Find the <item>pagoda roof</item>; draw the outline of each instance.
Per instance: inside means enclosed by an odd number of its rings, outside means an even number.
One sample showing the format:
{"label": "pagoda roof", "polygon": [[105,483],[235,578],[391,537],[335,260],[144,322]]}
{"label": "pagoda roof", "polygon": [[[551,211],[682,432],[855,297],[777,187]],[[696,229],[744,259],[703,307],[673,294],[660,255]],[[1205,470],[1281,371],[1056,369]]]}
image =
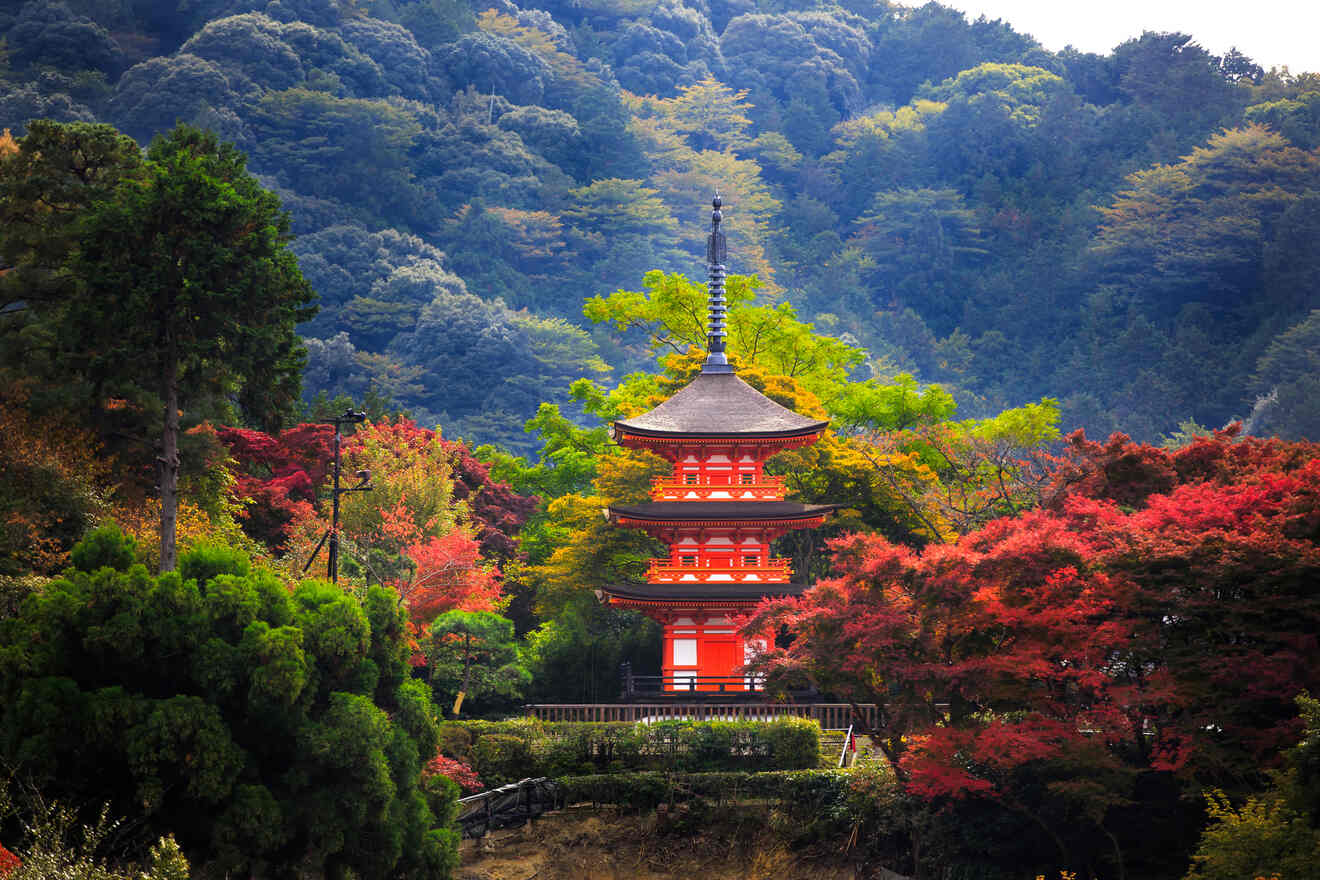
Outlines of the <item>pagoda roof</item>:
{"label": "pagoda roof", "polygon": [[636,584],[616,585],[605,587],[602,592],[612,598],[628,601],[653,602],[686,602],[702,600],[732,600],[755,601],[769,597],[797,596],[809,589],[808,585],[790,583],[707,582],[703,583],[657,584]]}
{"label": "pagoda roof", "polygon": [[651,522],[691,522],[736,521],[781,522],[816,518],[834,511],[839,505],[827,504],[807,504],[791,501],[661,501],[609,508],[610,517],[614,519],[623,518]]}
{"label": "pagoda roof", "polygon": [[800,415],[768,398],[731,372],[703,371],[681,390],[648,412],[615,422],[616,437],[620,432],[642,436],[673,437],[679,436],[698,437],[782,437],[815,434],[824,429],[828,422]]}

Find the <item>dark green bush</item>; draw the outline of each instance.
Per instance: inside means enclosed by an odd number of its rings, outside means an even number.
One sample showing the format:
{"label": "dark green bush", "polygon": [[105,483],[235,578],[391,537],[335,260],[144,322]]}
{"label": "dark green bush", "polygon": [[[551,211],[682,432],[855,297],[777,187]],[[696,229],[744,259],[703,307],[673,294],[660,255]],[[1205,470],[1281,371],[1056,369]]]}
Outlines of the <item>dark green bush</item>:
{"label": "dark green bush", "polygon": [[249,574],[250,566],[249,558],[243,551],[215,542],[202,542],[191,548],[179,561],[178,567],[180,575],[184,580],[195,579],[201,584],[205,584],[215,577],[224,574],[245,577]]}
{"label": "dark green bush", "polygon": [[[653,723],[549,723],[526,719],[502,722],[482,721],[448,722],[441,727],[442,750],[454,758],[474,754],[484,739],[492,736],[516,738],[526,748],[525,776],[588,775],[592,773],[648,770],[682,772],[809,769],[816,766],[819,753],[819,726],[812,720],[785,717],[771,722],[743,721],[664,721]],[[472,752],[463,750],[463,735],[470,736]],[[473,757],[474,767],[486,778],[480,758]]]}
{"label": "dark green bush", "polygon": [[433,773],[422,777],[421,788],[434,817],[435,825],[446,829],[454,822],[458,811],[458,799],[462,794],[457,783],[440,773]]}
{"label": "dark green bush", "polygon": [[473,768],[488,787],[496,787],[525,778],[542,775],[532,763],[527,743],[515,736],[500,734],[489,734],[476,740],[472,750]]}
{"label": "dark green bush", "polygon": [[103,567],[109,567],[122,572],[132,566],[136,559],[136,540],[130,536],[125,536],[117,524],[109,523],[93,530],[74,546],[71,553],[71,559],[75,569],[86,572],[94,572]]}
{"label": "dark green bush", "polygon": [[815,722],[797,718],[783,718],[764,725],[763,736],[767,743],[769,751],[769,765],[775,769],[802,770],[816,767],[819,759],[820,749],[820,728]]}
{"label": "dark green bush", "polygon": [[448,757],[466,761],[470,756],[473,738],[471,733],[462,725],[451,723],[441,723],[439,727],[439,752]]}
{"label": "dark green bush", "polygon": [[821,770],[796,771],[671,773],[650,771],[570,777],[557,780],[564,788],[566,801],[616,805],[631,809],[650,810],[663,803],[682,803],[694,801],[709,801],[717,805],[747,799],[771,801],[791,810],[794,815],[812,815],[830,811],[834,806],[848,804],[853,780],[851,771]]}
{"label": "dark green bush", "polygon": [[[729,815],[734,804],[741,811],[763,810],[766,827],[793,846],[826,842],[833,848],[855,848],[859,858],[913,873],[911,828],[922,827],[927,835],[935,818],[926,804],[905,794],[889,768],[874,764],[849,770],[815,770],[747,772],[665,773],[651,771],[559,778],[566,802],[616,806],[628,810],[646,813],[662,805],[683,807],[668,815],[680,817],[670,828],[681,834],[683,822],[704,817]],[[956,821],[940,819],[936,824],[954,828]]]}
{"label": "dark green bush", "polygon": [[0,665],[0,765],[50,798],[74,804],[106,804],[116,814],[132,815],[145,840],[171,833],[202,876],[355,876],[363,879],[439,875],[456,857],[456,841],[449,829],[455,790],[443,782],[422,791],[421,767],[436,752],[436,710],[424,685],[408,676],[407,618],[394,593],[371,586],[362,600],[330,584],[307,580],[290,593],[277,577],[224,548],[202,547],[180,554],[179,571],[152,577],[141,564],[128,564],[132,543],[111,529],[97,531],[71,554],[77,565],[27,597],[12,616],[0,617],[0,644],[8,656]]}

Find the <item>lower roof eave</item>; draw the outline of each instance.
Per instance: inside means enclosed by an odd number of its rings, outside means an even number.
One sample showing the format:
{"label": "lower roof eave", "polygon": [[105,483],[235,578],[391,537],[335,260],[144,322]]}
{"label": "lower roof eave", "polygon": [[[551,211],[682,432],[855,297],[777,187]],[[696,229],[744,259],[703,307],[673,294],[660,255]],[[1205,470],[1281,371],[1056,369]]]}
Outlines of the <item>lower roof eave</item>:
{"label": "lower roof eave", "polygon": [[722,605],[750,607],[767,598],[782,598],[799,596],[807,590],[809,586],[802,584],[702,584],[699,589],[676,590],[674,584],[656,585],[643,584],[611,586],[597,591],[597,598],[610,604],[632,604],[651,607],[703,606]]}

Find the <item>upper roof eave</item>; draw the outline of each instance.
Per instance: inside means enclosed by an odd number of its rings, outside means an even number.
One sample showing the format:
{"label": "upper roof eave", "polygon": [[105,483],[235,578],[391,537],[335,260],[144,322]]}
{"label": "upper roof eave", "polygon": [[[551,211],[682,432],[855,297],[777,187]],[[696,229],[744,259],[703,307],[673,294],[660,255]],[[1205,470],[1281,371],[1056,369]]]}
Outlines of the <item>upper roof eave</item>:
{"label": "upper roof eave", "polygon": [[800,429],[780,431],[666,431],[638,428],[618,420],[614,424],[616,438],[621,434],[645,438],[670,439],[690,438],[695,439],[717,439],[730,438],[754,440],[763,439],[789,438],[814,435],[823,431],[830,423],[826,420]]}
{"label": "upper roof eave", "polygon": [[680,390],[648,412],[614,422],[615,431],[642,437],[672,438],[683,437],[732,437],[765,438],[802,436],[821,432],[829,422],[801,415],[773,401],[732,373],[702,372]]}

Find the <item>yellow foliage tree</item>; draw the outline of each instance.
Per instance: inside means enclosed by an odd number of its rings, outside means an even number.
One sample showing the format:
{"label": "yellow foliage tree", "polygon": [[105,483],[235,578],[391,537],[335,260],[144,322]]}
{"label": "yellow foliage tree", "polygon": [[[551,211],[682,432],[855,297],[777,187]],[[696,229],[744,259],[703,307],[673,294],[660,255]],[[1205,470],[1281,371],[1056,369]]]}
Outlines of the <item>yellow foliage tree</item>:
{"label": "yellow foliage tree", "polygon": [[602,85],[600,78],[590,71],[575,56],[560,49],[549,35],[537,28],[520,24],[516,18],[489,9],[477,15],[477,26],[484,32],[507,39],[538,55],[555,71],[556,75],[583,88]]}

